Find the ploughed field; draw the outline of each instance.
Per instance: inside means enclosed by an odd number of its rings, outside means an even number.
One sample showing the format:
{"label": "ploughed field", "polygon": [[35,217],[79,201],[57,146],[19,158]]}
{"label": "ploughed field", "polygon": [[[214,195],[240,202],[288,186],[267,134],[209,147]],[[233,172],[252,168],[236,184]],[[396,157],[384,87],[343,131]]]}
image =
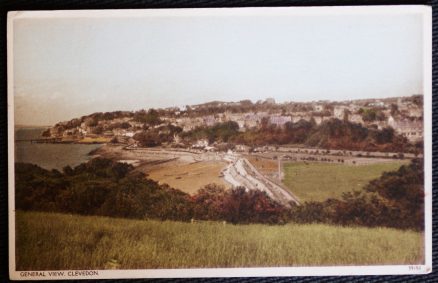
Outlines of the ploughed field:
{"label": "ploughed field", "polygon": [[289,224],[282,226],[256,225],[234,225],[217,222],[187,223],[180,222],[145,220],[132,220],[102,217],[18,211],[16,215],[16,256],[17,270],[95,269],[134,269],[165,268],[216,267],[298,266],[306,265],[317,266],[325,265],[414,264],[423,263],[423,233],[385,228],[372,228],[344,227],[315,224]]}
{"label": "ploughed field", "polygon": [[372,180],[380,177],[383,172],[399,170],[400,166],[407,163],[407,161],[402,161],[391,161],[358,165],[337,164],[329,163],[303,162],[295,162],[285,163],[283,167],[284,173],[284,178],[283,183],[298,197],[301,202],[312,201],[323,201],[329,198],[340,198],[344,192],[356,190],[360,190]]}

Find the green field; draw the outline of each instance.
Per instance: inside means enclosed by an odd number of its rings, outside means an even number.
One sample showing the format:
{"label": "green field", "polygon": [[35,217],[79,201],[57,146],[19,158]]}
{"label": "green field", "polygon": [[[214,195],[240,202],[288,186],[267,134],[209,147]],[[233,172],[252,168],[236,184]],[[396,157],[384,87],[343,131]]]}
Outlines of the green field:
{"label": "green field", "polygon": [[200,223],[164,222],[148,220],[130,220],[100,217],[31,212],[17,212],[16,225],[16,238],[17,270],[96,269],[180,268],[199,267],[233,267],[325,265],[418,264],[423,262],[423,233],[383,228],[351,228],[316,224],[302,225],[290,224],[282,226],[254,225],[234,225],[218,223]]}
{"label": "green field", "polygon": [[302,202],[309,201],[323,201],[329,198],[337,198],[341,197],[343,192],[346,192],[361,189],[371,180],[375,179],[381,176],[384,171],[396,171],[402,165],[407,163],[403,161],[393,161],[393,162],[362,165],[328,164],[324,163],[312,163],[296,162],[284,164],[284,183]]}

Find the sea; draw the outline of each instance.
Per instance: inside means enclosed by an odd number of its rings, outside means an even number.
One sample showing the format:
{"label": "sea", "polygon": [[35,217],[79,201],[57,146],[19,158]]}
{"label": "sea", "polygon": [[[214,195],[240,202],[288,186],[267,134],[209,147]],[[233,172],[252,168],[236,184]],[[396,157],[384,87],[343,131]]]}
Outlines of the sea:
{"label": "sea", "polygon": [[49,170],[54,169],[60,170],[68,165],[72,167],[76,166],[91,159],[93,157],[88,155],[89,152],[100,147],[100,144],[65,144],[43,143],[32,143],[29,141],[16,141],[19,140],[27,140],[40,138],[43,131],[48,128],[36,127],[20,127],[15,129],[15,162],[19,162],[32,163]]}

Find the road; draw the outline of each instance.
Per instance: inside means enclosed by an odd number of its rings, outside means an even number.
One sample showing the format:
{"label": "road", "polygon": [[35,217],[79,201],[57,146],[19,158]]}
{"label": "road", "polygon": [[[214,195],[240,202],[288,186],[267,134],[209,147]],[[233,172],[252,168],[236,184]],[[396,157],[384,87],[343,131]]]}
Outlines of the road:
{"label": "road", "polygon": [[271,181],[258,171],[247,159],[235,154],[228,154],[223,158],[230,163],[229,164],[223,173],[224,175],[224,179],[233,186],[242,186],[249,190],[260,190],[265,192],[269,197],[283,205],[289,207],[293,204],[299,205],[299,202],[296,196],[281,186]]}
{"label": "road", "polygon": [[274,200],[285,206],[290,207],[291,203],[299,204],[298,198],[292,194],[289,190],[272,181],[258,171],[248,160],[238,153],[230,152],[226,153],[202,152],[197,152],[185,150],[175,150],[159,148],[150,149],[150,148],[123,149],[115,147],[106,147],[105,152],[101,150],[100,154],[107,155],[114,157],[122,162],[138,165],[145,164],[145,166],[150,166],[150,164],[158,162],[166,162],[170,160],[178,160],[182,162],[190,163],[208,161],[226,161],[228,164],[222,173],[225,181],[235,187],[242,186],[250,190],[259,190],[263,191]]}

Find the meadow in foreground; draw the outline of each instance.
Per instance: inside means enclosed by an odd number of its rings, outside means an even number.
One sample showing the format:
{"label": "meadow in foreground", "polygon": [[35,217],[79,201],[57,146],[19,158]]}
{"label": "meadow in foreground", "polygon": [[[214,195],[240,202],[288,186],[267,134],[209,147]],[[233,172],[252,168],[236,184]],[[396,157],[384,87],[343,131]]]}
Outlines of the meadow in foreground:
{"label": "meadow in foreground", "polygon": [[292,162],[284,164],[284,172],[285,176],[284,183],[302,202],[309,201],[323,201],[329,198],[339,198],[345,192],[362,189],[368,182],[381,176],[383,172],[394,171],[407,162],[403,161],[391,161],[393,162],[378,163],[363,165],[329,164],[323,163],[301,162]]}
{"label": "meadow in foreground", "polygon": [[193,224],[181,222],[146,220],[132,220],[103,217],[17,211],[16,217],[16,255],[17,270],[96,269],[116,268],[121,269],[174,268],[215,267],[301,266],[413,264],[423,263],[423,232],[405,231],[387,228],[368,228],[332,226],[319,224],[289,224],[281,226],[273,226],[257,224],[245,225],[225,225],[220,222],[197,223]]}

